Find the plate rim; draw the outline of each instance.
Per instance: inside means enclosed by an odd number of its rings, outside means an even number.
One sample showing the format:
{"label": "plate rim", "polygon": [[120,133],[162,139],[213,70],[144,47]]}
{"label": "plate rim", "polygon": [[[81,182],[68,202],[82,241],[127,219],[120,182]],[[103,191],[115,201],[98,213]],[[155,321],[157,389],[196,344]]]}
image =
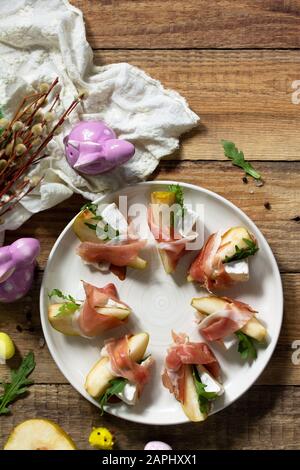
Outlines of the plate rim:
{"label": "plate rim", "polygon": [[[255,383],[263,373],[270,361],[276,348],[282,327],[284,308],[284,301],[282,281],[278,265],[273,252],[267,240],[261,231],[248,215],[241,209],[229,200],[217,193],[201,186],[176,180],[152,180],[139,182],[135,184],[126,185],[118,190],[112,191],[100,196],[91,202],[98,203],[105,198],[117,193],[141,186],[161,185],[178,184],[189,189],[204,193],[220,201],[231,208],[233,211],[246,218],[250,226],[253,225],[264,241],[272,264],[273,272],[272,276],[276,275],[278,284],[280,288],[278,293],[280,302],[279,311],[280,309],[280,318],[278,330],[275,338],[274,335],[268,346],[269,350],[269,355],[265,363],[255,378],[251,379],[248,386],[236,397],[228,404],[224,406],[217,411],[212,411],[209,415],[222,411],[233,404],[237,400],[241,398]],[[86,393],[84,393],[69,379],[69,374],[65,372],[58,356],[54,348],[50,347],[51,341],[48,332],[49,325],[44,310],[45,280],[47,276],[49,267],[56,250],[65,234],[69,231],[80,210],[74,217],[70,220],[59,235],[51,249],[45,267],[40,288],[39,304],[41,324],[46,343],[51,356],[59,370],[73,388],[83,397],[95,406],[99,407],[96,401]],[[161,426],[176,425],[190,423],[188,418],[179,420],[175,422],[165,422],[163,423],[149,420],[145,421],[137,419],[129,414],[125,417],[115,413],[113,409],[110,409],[105,412],[118,418],[137,423],[147,425],[157,425]]]}

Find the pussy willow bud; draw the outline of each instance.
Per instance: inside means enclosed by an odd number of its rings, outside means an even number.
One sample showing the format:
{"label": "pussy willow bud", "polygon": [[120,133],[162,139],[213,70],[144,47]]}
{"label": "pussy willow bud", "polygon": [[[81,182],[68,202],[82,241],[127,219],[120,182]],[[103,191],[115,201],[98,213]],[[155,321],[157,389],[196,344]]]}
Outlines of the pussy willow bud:
{"label": "pussy willow bud", "polygon": [[34,117],[34,121],[37,122],[42,122],[44,119],[44,113],[40,110],[39,110],[35,113]]}
{"label": "pussy willow bud", "polygon": [[23,139],[19,136],[15,139],[15,143],[18,144],[22,144],[23,143]]}
{"label": "pussy willow bud", "polygon": [[20,156],[20,155],[24,154],[24,153],[27,149],[25,145],[21,143],[17,145],[16,146],[15,148],[16,154]]}
{"label": "pussy willow bud", "polygon": [[33,187],[37,186],[41,181],[41,177],[39,176],[34,176],[30,178],[30,186]]}
{"label": "pussy willow bud", "polygon": [[20,130],[23,129],[24,125],[23,122],[19,121],[15,121],[12,125],[12,130],[15,132]]}
{"label": "pussy willow bud", "polygon": [[33,141],[32,139],[32,143],[31,141],[32,146],[37,147],[41,145],[42,141],[40,137],[36,137]]}
{"label": "pussy willow bud", "polygon": [[43,83],[40,83],[38,89],[39,87],[39,91],[42,93],[44,93],[48,92],[48,91],[50,87],[51,86],[47,83],[45,82],[41,82]]}
{"label": "pussy willow bud", "polygon": [[4,169],[7,163],[6,160],[2,159],[0,159],[0,171]]}
{"label": "pussy willow bud", "polygon": [[51,112],[49,111],[44,114],[44,118],[46,122],[52,122],[55,118],[55,113],[51,111]]}
{"label": "pussy willow bud", "polygon": [[8,126],[9,122],[6,118],[1,118],[0,121],[0,127],[1,129],[5,129]]}
{"label": "pussy willow bud", "polygon": [[32,126],[31,131],[34,136],[38,136],[42,134],[43,132],[43,128],[41,124],[40,123],[38,124],[34,124],[36,125]]}
{"label": "pussy willow bud", "polygon": [[11,154],[13,147],[13,142],[10,142],[5,148],[5,155],[9,156]]}
{"label": "pussy willow bud", "polygon": [[38,101],[38,105],[42,107],[45,107],[48,103],[48,99],[42,98]]}

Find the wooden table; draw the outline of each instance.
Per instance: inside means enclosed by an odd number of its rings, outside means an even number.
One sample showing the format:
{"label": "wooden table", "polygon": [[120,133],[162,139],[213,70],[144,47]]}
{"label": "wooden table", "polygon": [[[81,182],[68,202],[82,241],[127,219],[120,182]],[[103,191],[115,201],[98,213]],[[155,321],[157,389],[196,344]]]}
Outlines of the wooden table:
{"label": "wooden table", "polygon": [[[30,417],[46,417],[55,420],[70,433],[81,449],[89,448],[87,439],[92,426],[104,425],[115,431],[119,449],[140,449],[152,438],[166,440],[176,449],[295,449],[300,447],[300,367],[291,363],[292,342],[300,338],[300,267],[299,263],[300,215],[299,201],[300,191],[300,106],[292,103],[292,82],[300,79],[300,1],[262,0],[209,1],[199,0],[169,0],[121,1],[73,0],[74,4],[82,9],[87,27],[88,39],[94,50],[97,65],[125,61],[140,67],[164,84],[185,96],[193,110],[201,116],[200,127],[183,138],[180,150],[162,161],[154,176],[158,179],[171,179],[197,184],[223,195],[247,213],[264,233],[274,252],[282,274],[285,296],[285,318],[278,345],[272,360],[256,385],[228,409],[212,417],[204,425],[190,424],[182,426],[147,426],[126,422],[108,415],[101,418],[97,409],[81,397],[68,383],[58,370],[43,343],[38,304],[39,285],[50,249],[60,232],[82,204],[81,197],[75,196],[54,209],[35,216],[16,232],[7,234],[7,243],[21,236],[37,236],[42,246],[36,284],[30,295],[17,303],[1,307],[0,329],[11,333],[21,355],[31,349],[36,352],[37,366],[34,375],[35,384],[27,397],[16,403],[10,416],[0,418],[0,441],[1,445],[14,425]],[[233,140],[265,178],[265,186],[257,187],[251,179],[246,185],[242,180],[243,173],[224,158],[220,142],[222,138]],[[270,202],[270,211],[263,205]],[[12,363],[19,363],[17,356]]]}

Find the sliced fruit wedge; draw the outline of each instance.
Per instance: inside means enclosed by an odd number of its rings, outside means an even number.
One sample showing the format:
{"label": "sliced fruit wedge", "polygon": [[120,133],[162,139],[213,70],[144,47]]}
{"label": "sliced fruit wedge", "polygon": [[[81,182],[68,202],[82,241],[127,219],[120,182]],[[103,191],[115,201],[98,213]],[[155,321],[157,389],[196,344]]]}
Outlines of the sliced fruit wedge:
{"label": "sliced fruit wedge", "polygon": [[[229,302],[223,298],[222,298],[213,295],[199,298],[193,298],[191,304],[197,311],[201,315],[210,315],[219,311],[223,310]],[[267,330],[258,319],[253,316],[240,331],[260,342],[265,341],[267,334]]]}
{"label": "sliced fruit wedge", "polygon": [[[171,207],[176,202],[175,193],[170,191],[159,191],[151,193],[151,207],[153,220],[154,224],[158,226],[161,230],[163,222],[170,226],[171,226],[171,219],[170,212],[167,207]],[[167,251],[163,249],[159,249],[159,253],[166,273],[170,274],[174,272],[177,264]],[[164,214],[164,206],[166,210]]]}
{"label": "sliced fruit wedge", "polygon": [[70,436],[57,424],[47,419],[31,419],[26,421],[25,421],[14,428],[7,441],[4,447],[4,450],[76,450],[76,446]]}
{"label": "sliced fruit wedge", "polygon": [[[97,235],[96,229],[97,225],[97,221],[93,212],[88,209],[85,209],[77,215],[72,227],[75,233],[81,242],[104,243]],[[138,256],[130,262],[128,266],[135,269],[145,269],[147,265],[147,261],[142,258]]]}
{"label": "sliced fruit wedge", "polygon": [[223,234],[221,238],[221,242],[217,252],[217,255],[221,256],[223,263],[227,258],[231,258],[236,252],[236,246],[240,249],[247,249],[248,247],[246,240],[250,241],[255,242],[255,240],[253,236],[246,228],[241,226],[236,226],[238,227],[233,227],[228,230]]}
{"label": "sliced fruit wedge", "polygon": [[184,396],[184,401],[182,405],[183,410],[186,415],[190,421],[197,422],[203,421],[207,418],[207,414],[203,414],[200,409],[200,407],[193,376],[192,371],[192,365],[185,365],[185,373]]}
{"label": "sliced fruit wedge", "polygon": [[[86,391],[94,398],[101,396],[109,386],[109,381],[115,378],[110,366],[110,362],[108,357],[103,357],[94,365],[88,374],[86,378],[85,387]],[[128,340],[129,348],[129,355],[133,361],[138,362],[142,360],[146,351],[148,345],[149,339],[149,335],[146,333],[141,333],[134,335]]]}
{"label": "sliced fruit wedge", "polygon": [[48,318],[50,323],[53,328],[62,333],[69,336],[79,336],[79,332],[74,328],[74,321],[73,323],[74,315],[77,314],[77,311],[71,314],[64,316],[59,315],[59,310],[63,304],[61,302],[56,304],[50,304],[48,308]]}

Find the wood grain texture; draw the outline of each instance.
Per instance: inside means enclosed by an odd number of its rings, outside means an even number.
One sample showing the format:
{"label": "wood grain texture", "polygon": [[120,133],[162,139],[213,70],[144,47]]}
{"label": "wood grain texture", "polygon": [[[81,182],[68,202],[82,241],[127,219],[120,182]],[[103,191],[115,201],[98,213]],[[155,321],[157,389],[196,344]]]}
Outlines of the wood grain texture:
{"label": "wood grain texture", "polygon": [[158,439],[169,443],[177,450],[220,449],[298,449],[300,440],[300,418],[299,414],[300,400],[300,388],[291,386],[287,387],[254,387],[229,408],[211,417],[203,423],[194,424],[190,423],[178,426],[148,426],[132,423],[107,415],[100,417],[98,409],[85,400],[81,399],[77,392],[68,385],[40,385],[32,387],[28,397],[15,403],[12,415],[0,419],[0,446],[1,448],[12,428],[23,420],[35,417],[42,417],[51,419],[60,424],[73,438],[79,449],[89,449],[88,438],[93,426],[105,426],[115,433],[117,443],[116,448],[124,450],[135,449],[142,449],[149,440]]}
{"label": "wood grain texture", "polygon": [[248,160],[300,160],[300,105],[292,104],[292,82],[299,79],[300,55],[295,51],[255,51],[95,51],[95,64],[107,64],[115,62],[128,62],[141,68],[150,74],[154,78],[159,79],[166,88],[175,89],[185,97],[194,111],[201,117],[200,125],[182,139],[184,144],[179,151],[171,156],[172,159],[217,160],[225,159],[220,143],[221,139],[233,140],[243,151]]}
{"label": "wood grain texture", "polygon": [[[221,162],[194,161],[190,162],[163,161],[156,173],[156,178],[181,181],[198,185],[216,192],[227,198],[247,213],[264,233],[274,252],[282,272],[291,271],[295,272],[300,271],[299,247],[300,235],[300,224],[292,218],[299,216],[300,180],[300,162],[279,162],[275,163],[267,162],[255,162],[255,166],[262,174],[266,184],[262,187],[256,187],[253,180],[249,179],[249,184],[244,184],[242,180],[243,170],[232,166],[231,161]],[[52,210],[40,213],[32,218],[17,232],[18,236],[35,236],[42,241],[42,250],[39,258],[40,268],[44,267],[50,250],[59,234],[84,203],[80,196],[75,196]],[[15,231],[7,234],[7,242],[13,242],[16,237]],[[271,210],[267,210],[263,205],[268,201],[271,205]]]}
{"label": "wood grain texture", "polygon": [[135,0],[72,0],[73,5],[78,6],[83,12],[87,28],[88,39],[93,48],[132,48],[136,49],[175,48],[297,48],[300,44],[300,27],[299,23],[300,5],[299,0],[241,0],[237,1],[217,0],[212,1],[202,0]]}

